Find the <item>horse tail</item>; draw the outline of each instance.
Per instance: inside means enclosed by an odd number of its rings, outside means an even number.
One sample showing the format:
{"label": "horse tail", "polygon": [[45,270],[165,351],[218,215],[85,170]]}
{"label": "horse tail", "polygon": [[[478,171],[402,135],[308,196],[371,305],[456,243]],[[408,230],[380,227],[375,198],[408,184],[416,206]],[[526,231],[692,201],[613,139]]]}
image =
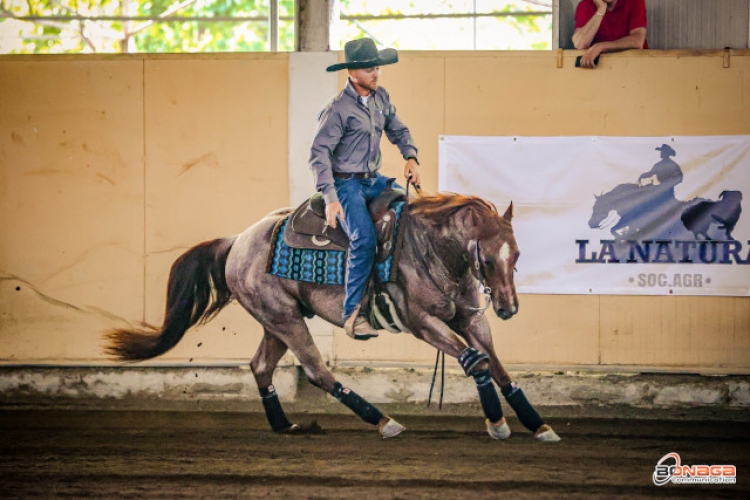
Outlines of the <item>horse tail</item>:
{"label": "horse tail", "polygon": [[169,275],[165,318],[161,328],[145,324],[141,328],[123,329],[113,329],[106,334],[110,344],[105,348],[107,353],[123,361],[141,361],[161,355],[176,345],[188,329],[198,323],[206,323],[231,301],[231,293],[226,283],[225,268],[228,255],[236,237],[231,237],[201,243],[187,251],[174,262]]}

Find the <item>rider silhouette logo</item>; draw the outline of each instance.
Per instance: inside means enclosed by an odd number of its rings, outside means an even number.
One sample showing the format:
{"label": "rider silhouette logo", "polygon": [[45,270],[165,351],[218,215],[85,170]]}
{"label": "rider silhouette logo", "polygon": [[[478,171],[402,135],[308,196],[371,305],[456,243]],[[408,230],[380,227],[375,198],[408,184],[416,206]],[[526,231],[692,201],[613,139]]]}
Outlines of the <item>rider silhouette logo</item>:
{"label": "rider silhouette logo", "polygon": [[661,153],[661,160],[654,165],[651,170],[640,175],[637,183],[618,184],[610,191],[597,196],[588,225],[592,228],[608,229],[616,242],[651,240],[678,240],[721,241],[734,240],[732,233],[740,217],[742,192],[726,190],[721,193],[718,200],[699,198],[680,200],[675,195],[675,187],[683,181],[682,168],[671,158],[678,154],[670,145],[663,144],[655,149]]}

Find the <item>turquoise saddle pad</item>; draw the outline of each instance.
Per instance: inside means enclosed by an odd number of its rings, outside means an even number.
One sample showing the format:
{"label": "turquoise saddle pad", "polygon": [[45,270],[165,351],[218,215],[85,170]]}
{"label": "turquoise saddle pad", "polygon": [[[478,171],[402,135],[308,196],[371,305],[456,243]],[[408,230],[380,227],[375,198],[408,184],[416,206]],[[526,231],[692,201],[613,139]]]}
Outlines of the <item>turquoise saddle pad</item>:
{"label": "turquoise saddle pad", "polygon": [[[330,285],[344,285],[346,268],[346,251],[302,249],[289,247],[284,241],[283,235],[290,218],[286,217],[273,233],[274,243],[271,252],[267,269],[270,274],[288,279],[305,282]],[[376,264],[376,274],[378,281],[387,282],[395,280],[394,252],[392,251],[385,261]],[[405,202],[401,201],[393,204],[391,208],[396,214],[396,222],[390,247],[395,249],[399,234],[402,210]]]}

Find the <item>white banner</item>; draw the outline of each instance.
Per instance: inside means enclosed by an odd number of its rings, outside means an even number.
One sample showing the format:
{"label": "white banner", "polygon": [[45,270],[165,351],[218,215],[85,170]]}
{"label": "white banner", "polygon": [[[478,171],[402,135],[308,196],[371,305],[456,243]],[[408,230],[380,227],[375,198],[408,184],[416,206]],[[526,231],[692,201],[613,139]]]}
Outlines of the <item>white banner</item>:
{"label": "white banner", "polygon": [[750,136],[666,137],[481,137],[441,136],[439,146],[439,190],[479,196],[493,202],[502,214],[512,200],[514,207],[513,225],[521,253],[516,280],[519,293],[574,294],[713,295],[750,296],[750,210],[742,213],[743,195],[750,196]]}

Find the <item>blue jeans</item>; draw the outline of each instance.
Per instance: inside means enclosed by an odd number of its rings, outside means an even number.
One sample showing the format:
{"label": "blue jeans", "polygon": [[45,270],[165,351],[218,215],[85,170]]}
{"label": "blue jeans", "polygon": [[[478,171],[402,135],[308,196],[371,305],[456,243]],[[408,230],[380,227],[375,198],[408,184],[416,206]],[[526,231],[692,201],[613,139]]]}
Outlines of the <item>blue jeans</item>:
{"label": "blue jeans", "polygon": [[345,284],[346,297],[344,301],[343,318],[350,316],[363,297],[368,279],[373,269],[377,245],[377,236],[374,224],[369,213],[368,205],[395,180],[379,174],[373,179],[346,179],[334,178],[334,185],[344,212],[344,220],[342,225],[350,241],[348,254]]}

